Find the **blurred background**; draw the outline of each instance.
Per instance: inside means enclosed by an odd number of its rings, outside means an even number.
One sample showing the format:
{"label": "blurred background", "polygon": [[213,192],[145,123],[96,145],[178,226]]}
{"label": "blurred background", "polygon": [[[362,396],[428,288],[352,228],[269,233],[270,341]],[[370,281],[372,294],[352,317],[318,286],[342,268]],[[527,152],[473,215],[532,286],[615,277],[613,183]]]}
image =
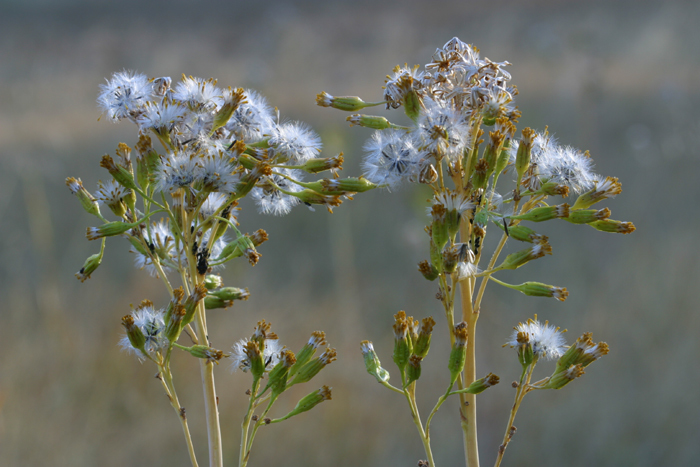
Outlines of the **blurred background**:
{"label": "blurred background", "polygon": [[[586,330],[610,345],[611,353],[564,390],[529,394],[516,420],[517,433],[506,454],[504,465],[577,466],[697,466],[700,374],[696,360],[700,352],[698,210],[682,204],[699,198],[700,94],[700,2],[431,1],[169,2],[58,0],[0,1],[0,447],[1,466],[60,466],[189,465],[181,429],[154,376],[156,370],[119,350],[120,318],[145,297],[161,304],[166,298],[161,282],[134,268],[126,240],[110,238],[102,266],[82,285],[73,275],[100,246],[85,239],[85,229],[94,223],[64,185],[66,176],[80,177],[90,191],[106,173],[98,166],[100,155],[113,152],[119,142],[136,143],[135,126],[98,121],[97,88],[113,72],[131,68],[152,76],[216,77],[222,86],[257,88],[287,118],[308,122],[323,136],[325,156],[345,152],[345,176],[357,176],[367,129],[349,128],[343,112],[315,106],[318,92],[381,100],[383,79],[396,64],[426,64],[434,50],[455,36],[480,48],[482,57],[510,61],[523,127],[548,128],[563,143],[590,150],[600,174],[620,177],[625,192],[607,203],[616,219],[635,222],[638,231],[626,236],[601,233],[589,228],[551,222],[537,228],[549,236],[555,254],[501,277],[511,284],[531,279],[568,287],[571,296],[565,303],[528,297],[493,284],[488,288],[479,323],[477,374],[497,373],[503,382],[479,397],[479,432],[483,466],[492,464],[503,435],[519,369],[514,350],[501,348],[513,326],[534,314],[568,330],[569,343]],[[298,351],[313,330],[323,329],[340,358],[310,383],[279,401],[276,415],[284,414],[303,395],[325,383],[333,388],[333,400],[286,423],[265,428],[258,434],[250,465],[414,466],[424,455],[404,399],[378,385],[365,371],[358,342],[369,338],[391,372],[392,315],[402,309],[419,319],[433,314],[438,324],[418,389],[419,406],[427,414],[445,386],[447,354],[445,320],[432,283],[425,281],[414,266],[427,256],[424,207],[427,193],[412,185],[396,191],[363,193],[330,213],[298,207],[284,218],[262,217],[246,202],[239,220],[244,233],[263,228],[271,235],[257,267],[235,262],[222,273],[227,285],[250,288],[251,300],[209,314],[213,346],[226,350],[264,317],[288,347]],[[227,465],[235,465],[250,375],[231,371],[223,363],[216,373]],[[207,464],[199,369],[192,357],[175,361],[175,377],[202,465]],[[463,452],[455,398],[444,405],[433,422],[433,447],[438,465],[461,465]]]}

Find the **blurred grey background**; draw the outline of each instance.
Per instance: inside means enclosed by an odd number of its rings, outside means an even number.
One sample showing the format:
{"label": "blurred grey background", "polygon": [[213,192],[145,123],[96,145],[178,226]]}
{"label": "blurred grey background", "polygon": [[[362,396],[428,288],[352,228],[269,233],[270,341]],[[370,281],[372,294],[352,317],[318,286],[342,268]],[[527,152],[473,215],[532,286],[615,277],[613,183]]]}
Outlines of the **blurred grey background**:
{"label": "blurred grey background", "polygon": [[[80,176],[90,190],[105,175],[97,161],[122,141],[133,146],[137,134],[132,124],[101,121],[95,103],[99,84],[114,71],[131,68],[152,76],[218,77],[220,85],[256,88],[287,118],[305,120],[323,136],[326,156],[345,151],[345,176],[357,175],[367,129],[348,128],[344,113],[314,105],[317,92],[379,100],[384,77],[397,64],[426,64],[436,48],[455,36],[480,48],[483,57],[510,61],[523,127],[548,128],[564,143],[590,150],[600,173],[621,178],[624,193],[607,203],[616,219],[633,221],[639,230],[628,236],[606,234],[584,227],[552,223],[537,227],[552,241],[554,255],[501,277],[510,282],[535,280],[569,287],[567,302],[532,298],[490,284],[483,307],[478,336],[478,374],[497,373],[503,382],[479,397],[479,431],[483,465],[493,464],[506,422],[519,369],[513,350],[501,348],[513,326],[534,314],[568,330],[569,342],[586,330],[610,344],[611,353],[564,390],[529,394],[515,423],[518,428],[503,465],[576,466],[697,466],[699,411],[698,209],[683,204],[698,201],[700,72],[700,2],[524,1],[285,2],[18,0],[0,2],[0,466],[59,466],[188,465],[182,433],[149,364],[142,365],[119,349],[120,318],[142,299],[165,300],[160,282],[133,268],[126,240],[110,239],[102,267],[83,285],[72,276],[100,245],[85,240],[85,228],[94,224],[63,184],[66,176]],[[226,284],[250,288],[252,299],[209,315],[213,345],[226,350],[264,317],[290,348],[298,350],[313,330],[323,329],[340,358],[311,383],[278,402],[277,415],[285,413],[299,397],[324,383],[333,387],[333,400],[295,419],[260,430],[250,465],[413,466],[424,455],[404,400],[378,385],[364,370],[358,342],[370,338],[391,372],[392,315],[402,308],[418,319],[432,314],[439,323],[418,390],[420,408],[429,412],[447,379],[444,317],[434,287],[418,274],[414,265],[426,257],[424,192],[411,185],[393,193],[370,192],[345,203],[332,214],[299,207],[285,218],[261,217],[246,203],[240,218],[242,231],[267,230],[271,240],[260,249],[263,256],[256,268],[236,262],[223,273]],[[231,373],[223,363],[217,377],[227,465],[235,465],[249,374]],[[194,359],[181,357],[175,364],[176,380],[203,466],[207,463],[199,372]],[[438,465],[461,465],[463,450],[455,400],[447,401],[433,422],[433,447]]]}

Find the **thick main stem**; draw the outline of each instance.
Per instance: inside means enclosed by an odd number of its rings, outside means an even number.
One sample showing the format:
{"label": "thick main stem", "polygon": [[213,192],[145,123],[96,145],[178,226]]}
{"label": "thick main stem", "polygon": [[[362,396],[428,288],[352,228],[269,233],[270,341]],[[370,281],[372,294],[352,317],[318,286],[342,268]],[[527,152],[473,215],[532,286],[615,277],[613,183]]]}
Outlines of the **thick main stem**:
{"label": "thick main stem", "polygon": [[[472,301],[474,289],[474,278],[469,278],[460,282],[462,313],[462,318],[467,324],[468,337],[466,349],[466,358],[464,370],[462,387],[469,387],[476,379],[475,340],[475,329],[479,314],[478,310],[473,310]],[[479,461],[476,416],[476,399],[474,394],[460,394],[460,407],[461,423],[464,439],[466,467],[479,467]],[[460,239],[469,239],[469,230],[468,221],[463,221],[460,227]]]}

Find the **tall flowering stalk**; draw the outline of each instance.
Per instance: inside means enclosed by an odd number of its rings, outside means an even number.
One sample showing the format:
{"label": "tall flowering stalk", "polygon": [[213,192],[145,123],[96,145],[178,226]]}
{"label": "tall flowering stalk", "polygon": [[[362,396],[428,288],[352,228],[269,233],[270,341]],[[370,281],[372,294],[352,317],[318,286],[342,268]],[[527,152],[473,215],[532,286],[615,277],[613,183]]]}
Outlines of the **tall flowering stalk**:
{"label": "tall flowering stalk", "polygon": [[[67,178],[66,183],[88,213],[96,217],[101,225],[87,229],[87,240],[100,240],[100,252],[89,257],[76,276],[85,282],[101,264],[107,237],[123,237],[129,242],[136,266],[161,280],[171,296],[169,302],[161,307],[146,299],[121,320],[126,332],[120,344],[140,360],[155,363],[164,390],[181,423],[192,465],[198,466],[185,411],[177,396],[170,361],[179,350],[199,359],[204,396],[210,466],[223,466],[222,443],[213,365],[230,355],[234,370],[239,368],[253,376],[248,407],[242,426],[239,466],[247,465],[256,433],[261,426],[279,422],[309,410],[332,395],[326,385],[301,399],[293,411],[276,419],[268,416],[273,403],[290,386],[307,382],[336,358],[335,350],[327,347],[320,357],[313,358],[318,348],[326,345],[324,332],[316,331],[297,355],[279,343],[269,324],[260,320],[251,336],[234,344],[232,355],[210,347],[206,310],[231,307],[236,300],[248,300],[249,290],[225,286],[220,276],[213,274],[234,258],[244,258],[253,266],[260,260],[259,246],[269,238],[264,230],[243,234],[238,227],[237,216],[239,200],[251,195],[262,214],[284,215],[298,204],[324,206],[331,212],[344,198],[377,186],[365,178],[337,178],[344,157],[321,158],[321,139],[306,125],[296,122],[281,122],[262,96],[250,90],[217,87],[216,81],[184,76],[174,87],[169,77],[150,79],[141,74],[125,71],[114,74],[101,88],[98,103],[109,121],[129,120],[139,128],[135,150],[120,142],[114,157],[106,154],[99,164],[109,172],[107,181],[99,181],[94,196],[75,178]],[[304,176],[329,171],[333,178],[304,181]],[[105,207],[116,220],[109,220],[102,214]]]}
{"label": "tall flowering stalk", "polygon": [[[404,126],[379,116],[352,114],[347,119],[351,124],[376,130],[365,144],[364,176],[374,183],[389,188],[408,182],[428,185],[434,194],[427,209],[430,220],[426,228],[429,257],[417,266],[425,279],[437,282],[437,295],[444,308],[451,351],[445,383],[447,387],[423,425],[417,408],[415,387],[429,348],[434,321],[430,317],[419,321],[401,312],[395,315],[393,359],[399,370],[401,383],[397,388],[389,383],[389,372],[382,367],[372,344],[365,340],[361,346],[368,372],[386,387],[405,396],[425,448],[428,465],[435,466],[430,440],[430,424],[435,413],[450,395],[459,395],[459,417],[464,436],[466,465],[479,466],[476,414],[476,395],[500,380],[493,373],[477,380],[475,353],[476,327],[486,286],[491,282],[532,296],[551,297],[564,302],[568,294],[566,288],[530,281],[515,286],[496,277],[500,271],[518,268],[553,252],[547,236],[533,230],[529,225],[548,221],[585,225],[604,232],[631,233],[635,225],[610,219],[611,211],[594,205],[621,192],[619,179],[595,174],[589,153],[559,144],[548,132],[525,128],[518,132],[516,125],[521,114],[513,104],[517,91],[505,69],[509,63],[480,58],[477,48],[454,38],[436,51],[426,67],[397,66],[385,80],[383,100],[387,108],[402,109],[411,122]],[[524,395],[535,389],[560,388],[583,373],[583,367],[609,351],[606,343],[594,344],[587,333],[566,351],[559,329],[531,320],[519,326],[509,344],[517,348],[523,371],[503,443],[498,449],[498,466],[515,429],[512,424]],[[370,105],[358,97],[336,97],[324,92],[317,96],[318,105],[354,112]],[[532,384],[532,371],[539,358],[560,358],[552,376]],[[488,226],[500,237],[489,259],[482,260]],[[524,245],[523,249],[500,258],[509,238]],[[572,202],[556,200],[576,196]]]}

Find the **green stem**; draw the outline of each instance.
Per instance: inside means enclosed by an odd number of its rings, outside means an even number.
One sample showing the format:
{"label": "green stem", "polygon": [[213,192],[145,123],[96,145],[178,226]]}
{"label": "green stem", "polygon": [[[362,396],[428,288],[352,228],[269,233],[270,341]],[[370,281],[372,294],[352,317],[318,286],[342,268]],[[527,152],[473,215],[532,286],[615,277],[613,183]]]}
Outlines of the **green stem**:
{"label": "green stem", "polygon": [[239,456],[239,467],[244,467],[247,463],[248,458],[247,457],[246,452],[248,441],[248,429],[253,413],[255,405],[254,404],[259,386],[259,379],[255,379],[253,383],[249,401],[248,409],[241,426],[241,442]]}

